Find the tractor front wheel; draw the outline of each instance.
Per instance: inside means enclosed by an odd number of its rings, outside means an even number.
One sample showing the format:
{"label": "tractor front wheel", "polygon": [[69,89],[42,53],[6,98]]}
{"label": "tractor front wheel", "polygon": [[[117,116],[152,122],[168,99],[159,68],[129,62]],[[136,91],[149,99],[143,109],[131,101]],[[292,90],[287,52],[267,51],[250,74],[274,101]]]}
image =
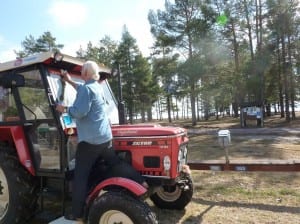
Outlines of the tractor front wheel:
{"label": "tractor front wheel", "polygon": [[31,217],[35,208],[37,204],[37,191],[38,187],[37,183],[29,173],[19,162],[15,153],[14,153],[12,148],[1,146],[0,149],[0,224],[18,224],[23,223]]}
{"label": "tractor front wheel", "polygon": [[90,224],[109,224],[113,223],[126,224],[133,224],[137,223],[150,224],[158,224],[155,216],[152,212],[147,204],[142,201],[135,198],[129,195],[124,192],[120,192],[108,191],[102,195],[95,199],[95,200],[91,206],[89,213],[88,218]]}
{"label": "tractor front wheel", "polygon": [[192,178],[189,176],[191,175],[187,175],[180,181],[185,184],[181,184],[175,183],[177,184],[171,185],[161,186],[157,188],[154,194],[150,196],[150,198],[155,205],[159,208],[164,209],[175,209],[180,210],[184,209],[187,204],[191,201],[193,194],[193,185]]}

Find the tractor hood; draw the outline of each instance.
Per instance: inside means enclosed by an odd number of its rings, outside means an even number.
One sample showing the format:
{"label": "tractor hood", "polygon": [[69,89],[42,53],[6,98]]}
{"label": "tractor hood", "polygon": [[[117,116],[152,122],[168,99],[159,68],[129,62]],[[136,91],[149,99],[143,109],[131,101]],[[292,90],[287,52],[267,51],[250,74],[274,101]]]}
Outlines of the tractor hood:
{"label": "tractor hood", "polygon": [[170,136],[187,134],[187,130],[179,127],[162,126],[157,124],[137,124],[135,125],[113,125],[112,128],[113,136],[116,137],[135,137],[156,136]]}

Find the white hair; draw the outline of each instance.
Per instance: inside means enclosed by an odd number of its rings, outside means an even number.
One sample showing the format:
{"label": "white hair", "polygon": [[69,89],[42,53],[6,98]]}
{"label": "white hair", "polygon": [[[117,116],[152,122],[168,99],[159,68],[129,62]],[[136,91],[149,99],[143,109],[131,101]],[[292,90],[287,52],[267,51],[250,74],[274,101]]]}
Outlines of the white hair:
{"label": "white hair", "polygon": [[99,68],[96,62],[92,61],[87,61],[83,64],[82,68],[82,71],[81,71],[83,74],[86,73],[87,77],[95,80],[99,80],[100,77],[99,72]]}

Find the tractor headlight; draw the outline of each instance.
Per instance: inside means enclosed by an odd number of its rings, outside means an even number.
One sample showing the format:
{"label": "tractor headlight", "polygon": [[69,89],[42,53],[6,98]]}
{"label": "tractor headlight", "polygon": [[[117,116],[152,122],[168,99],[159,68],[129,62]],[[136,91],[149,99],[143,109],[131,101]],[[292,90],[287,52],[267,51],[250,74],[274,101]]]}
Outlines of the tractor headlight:
{"label": "tractor headlight", "polygon": [[177,170],[179,173],[182,169],[182,166],[186,164],[187,162],[187,145],[181,145],[179,149],[178,156],[178,165]]}
{"label": "tractor headlight", "polygon": [[171,167],[171,160],[169,156],[165,156],[163,160],[163,164],[164,168],[165,171],[169,171]]}

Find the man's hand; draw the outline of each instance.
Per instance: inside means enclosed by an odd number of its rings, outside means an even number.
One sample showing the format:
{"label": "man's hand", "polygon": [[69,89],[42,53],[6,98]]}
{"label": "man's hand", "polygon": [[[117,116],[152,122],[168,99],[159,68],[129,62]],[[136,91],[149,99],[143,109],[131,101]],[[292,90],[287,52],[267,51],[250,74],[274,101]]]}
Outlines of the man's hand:
{"label": "man's hand", "polygon": [[58,104],[56,106],[56,110],[61,113],[62,113],[66,112],[66,108],[62,105]]}
{"label": "man's hand", "polygon": [[61,69],[61,76],[63,79],[65,81],[70,83],[71,82],[71,78],[69,74],[66,70]]}
{"label": "man's hand", "polygon": [[62,69],[61,70],[61,76],[64,81],[67,82],[72,85],[75,90],[76,90],[77,86],[77,84],[73,81],[72,81],[71,77],[67,71]]}

